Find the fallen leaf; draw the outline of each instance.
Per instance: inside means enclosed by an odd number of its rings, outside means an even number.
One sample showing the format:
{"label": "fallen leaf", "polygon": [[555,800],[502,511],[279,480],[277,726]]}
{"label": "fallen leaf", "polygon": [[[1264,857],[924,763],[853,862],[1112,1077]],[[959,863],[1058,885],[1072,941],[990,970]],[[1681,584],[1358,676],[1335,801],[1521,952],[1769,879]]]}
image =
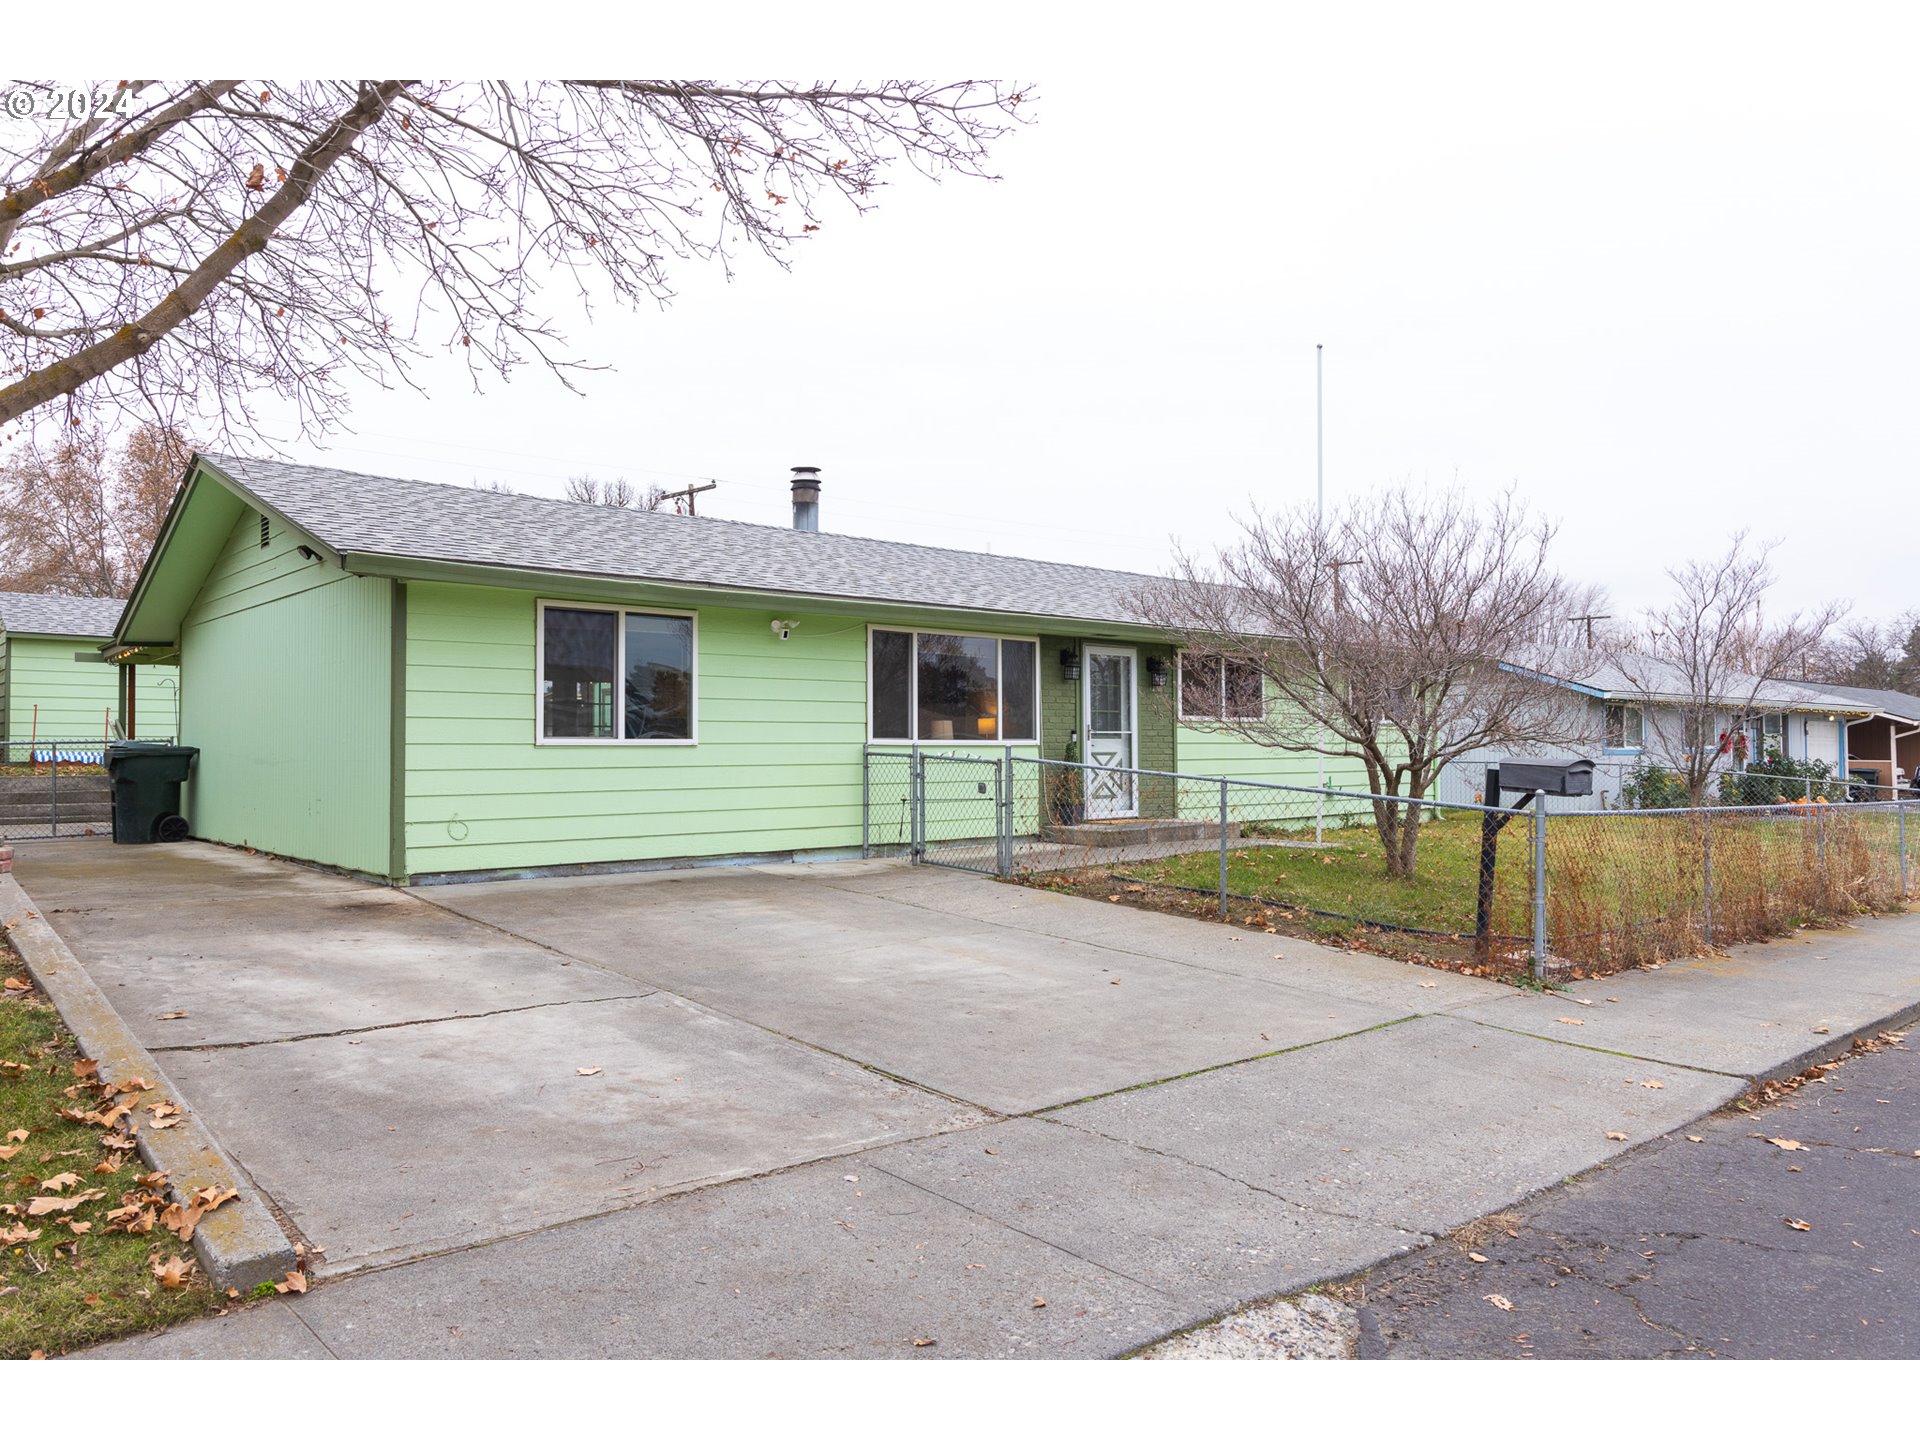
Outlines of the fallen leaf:
{"label": "fallen leaf", "polygon": [[1513,1302],[1503,1295],[1497,1294],[1490,1294],[1483,1297],[1486,1302],[1504,1311],[1512,1312],[1515,1308]]}
{"label": "fallen leaf", "polygon": [[79,1183],[80,1178],[75,1172],[64,1172],[41,1182],[40,1189],[57,1193],[64,1190],[70,1189]]}
{"label": "fallen leaf", "polygon": [[1642,1088],[1646,1088],[1652,1090],[1664,1089],[1664,1083],[1658,1080],[1652,1079],[1641,1081]]}
{"label": "fallen leaf", "polygon": [[1784,1221],[1788,1227],[1798,1231],[1805,1232],[1811,1230],[1811,1225],[1803,1220],[1789,1218]]}
{"label": "fallen leaf", "polygon": [[93,1078],[97,1075],[99,1067],[96,1060],[87,1059],[76,1061],[72,1064],[71,1071],[74,1077],[84,1080]]}
{"label": "fallen leaf", "polygon": [[296,1270],[287,1272],[284,1282],[276,1283],[274,1287],[277,1293],[288,1293],[305,1294],[309,1288],[307,1278],[303,1272]]}
{"label": "fallen leaf", "polygon": [[17,1145],[0,1146],[0,1162],[9,1161],[17,1154],[22,1147]]}
{"label": "fallen leaf", "polygon": [[1583,1026],[1585,1021],[1577,1018],[1561,1017],[1557,1017],[1557,1023],[1560,1023],[1575,1026]]}
{"label": "fallen leaf", "polygon": [[1609,1140],[1625,1142],[1630,1137],[1624,1132],[1613,1131],[1607,1132],[1606,1136]]}
{"label": "fallen leaf", "polygon": [[1419,988],[1437,988],[1438,982],[1429,982],[1419,982]]}
{"label": "fallen leaf", "polygon": [[594,1066],[596,1067],[583,1067],[576,1070],[577,1075],[585,1077],[598,1075],[602,1073],[602,1067]]}
{"label": "fallen leaf", "polygon": [[1046,1308],[1048,1303],[1044,1298],[1036,1296],[1032,1302],[1032,1309]]}
{"label": "fallen leaf", "polygon": [[1704,1136],[1689,1134],[1684,1138],[1693,1143],[1704,1143]]}
{"label": "fallen leaf", "polygon": [[78,1191],[71,1195],[61,1197],[51,1196],[38,1196],[27,1204],[27,1215],[31,1217],[52,1213],[70,1213],[80,1205],[104,1197],[105,1191],[97,1189]]}
{"label": "fallen leaf", "polygon": [[27,1227],[23,1224],[17,1223],[5,1229],[0,1229],[0,1245],[10,1246],[28,1243],[38,1238],[42,1233],[41,1229]]}
{"label": "fallen leaf", "polygon": [[1489,1257],[1477,1252],[1469,1252],[1467,1257],[1471,1262],[1482,1264],[1489,1263]]}
{"label": "fallen leaf", "polygon": [[1591,1000],[1574,997],[1568,997],[1573,1003],[1582,1006],[1591,1007],[1595,1002]]}
{"label": "fallen leaf", "polygon": [[1825,1026],[1813,1027],[1812,1033],[1819,1034],[1830,1034],[1830,1027]]}
{"label": "fallen leaf", "polygon": [[927,1337],[915,1337],[911,1342],[914,1347],[918,1348],[932,1346],[937,1343],[933,1338]]}
{"label": "fallen leaf", "polygon": [[4,988],[9,991],[22,992],[32,989],[30,983],[17,977],[8,976],[4,982]]}
{"label": "fallen leaf", "polygon": [[171,1021],[189,1017],[189,1012],[184,1010],[177,1010],[158,1015],[156,1019],[162,1021]]}
{"label": "fallen leaf", "polygon": [[157,1255],[152,1257],[150,1266],[152,1273],[164,1288],[174,1289],[185,1288],[189,1281],[195,1264],[191,1259],[177,1256],[163,1262]]}
{"label": "fallen leaf", "polygon": [[1777,1137],[1770,1137],[1767,1143],[1788,1151],[1800,1151],[1810,1148],[1796,1140]]}

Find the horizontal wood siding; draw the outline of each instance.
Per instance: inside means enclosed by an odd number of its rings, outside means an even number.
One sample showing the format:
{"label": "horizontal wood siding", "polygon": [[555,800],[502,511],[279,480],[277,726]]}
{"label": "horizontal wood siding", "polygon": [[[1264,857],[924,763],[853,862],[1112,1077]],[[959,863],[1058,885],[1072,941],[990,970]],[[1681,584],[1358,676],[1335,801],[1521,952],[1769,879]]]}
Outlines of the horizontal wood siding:
{"label": "horizontal wood siding", "polygon": [[261,547],[258,515],[241,517],[181,626],[181,740],[201,749],[187,797],[189,822],[200,837],[372,874],[388,872],[391,603],[388,581],[355,577],[298,553],[300,537],[271,526],[268,546]]}
{"label": "horizontal wood siding", "polygon": [[[866,730],[866,626],[855,620],[794,610],[700,609],[696,666],[698,744],[688,746],[536,745],[536,601],[568,599],[563,589],[542,595],[483,587],[412,583],[407,597],[405,831],[410,874],[853,848],[861,844],[862,751]],[[800,621],[788,640],[773,637],[774,616]]]}
{"label": "horizontal wood siding", "polygon": [[108,664],[76,660],[75,653],[88,648],[88,641],[12,635],[9,647],[9,738],[18,742],[33,737],[98,741],[108,738],[116,705],[117,672]]}

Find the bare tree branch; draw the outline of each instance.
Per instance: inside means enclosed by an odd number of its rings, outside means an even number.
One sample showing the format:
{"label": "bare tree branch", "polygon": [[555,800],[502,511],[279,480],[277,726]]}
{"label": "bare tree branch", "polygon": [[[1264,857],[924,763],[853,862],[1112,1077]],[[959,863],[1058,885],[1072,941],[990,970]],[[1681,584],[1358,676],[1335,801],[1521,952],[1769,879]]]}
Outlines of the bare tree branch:
{"label": "bare tree branch", "polygon": [[[1145,588],[1137,600],[1142,617],[1173,632],[1184,649],[1183,664],[1219,665],[1258,677],[1269,703],[1224,706],[1217,725],[1257,743],[1300,754],[1317,751],[1362,762],[1375,795],[1424,797],[1448,762],[1485,747],[1571,742],[1586,738],[1584,724],[1537,675],[1577,679],[1594,661],[1571,617],[1595,610],[1595,591],[1567,583],[1548,564],[1553,527],[1532,517],[1512,494],[1481,510],[1458,495],[1397,490],[1351,504],[1322,522],[1307,508],[1257,517],[1243,526],[1245,539],[1205,562],[1182,556],[1172,580]],[[1382,799],[1373,805],[1390,875],[1411,875],[1415,867],[1420,808]]]}
{"label": "bare tree branch", "polygon": [[867,210],[891,168],[986,178],[989,147],[1026,115],[1027,90],[993,81],[888,81],[875,84],[616,80],[527,83],[498,81],[131,82],[127,111],[72,123],[42,115],[0,120],[0,440],[43,423],[184,412],[207,439],[259,433],[255,406],[268,394],[290,403],[302,431],[324,434],[343,415],[352,381],[413,384],[410,366],[436,348],[462,357],[476,386],[531,362],[566,380],[589,365],[569,353],[545,293],[558,279],[578,305],[667,303],[673,263],[713,261],[729,272],[743,244],[782,263],[829,221],[829,201]]}
{"label": "bare tree branch", "polygon": [[1650,701],[1643,713],[1643,748],[1648,757],[1674,772],[1696,805],[1703,803],[1712,775],[1761,715],[1778,707],[1777,682],[1805,677],[1808,661],[1845,610],[1836,603],[1769,621],[1763,605],[1776,580],[1769,559],[1775,544],[1751,544],[1745,532],[1738,532],[1724,555],[1713,561],[1691,561],[1668,572],[1676,590],[1670,602],[1647,613],[1639,629],[1613,639],[1612,661],[1631,687]]}

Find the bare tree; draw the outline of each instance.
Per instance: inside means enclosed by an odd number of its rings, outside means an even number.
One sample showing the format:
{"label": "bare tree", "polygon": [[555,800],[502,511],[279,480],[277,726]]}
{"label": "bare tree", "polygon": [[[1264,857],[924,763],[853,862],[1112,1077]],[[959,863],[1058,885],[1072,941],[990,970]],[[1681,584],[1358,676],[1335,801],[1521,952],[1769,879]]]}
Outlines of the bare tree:
{"label": "bare tree", "polygon": [[[1577,678],[1592,661],[1574,617],[1595,612],[1596,591],[1568,584],[1548,564],[1554,527],[1533,517],[1512,493],[1481,509],[1459,495],[1397,489],[1353,503],[1322,521],[1308,508],[1255,518],[1243,526],[1245,539],[1206,562],[1180,556],[1173,579],[1145,588],[1138,600],[1143,617],[1173,633],[1184,648],[1183,665],[1223,665],[1227,695],[1218,725],[1265,746],[1360,760],[1376,796],[1424,798],[1448,762],[1485,747],[1570,743],[1588,736],[1585,712],[1535,675]],[[1421,807],[1379,798],[1372,806],[1389,876],[1415,874]],[[1232,703],[1236,688],[1242,696],[1267,693],[1266,703]]]}
{"label": "bare tree", "polygon": [[1907,610],[1890,621],[1854,620],[1842,625],[1808,657],[1806,678],[1825,683],[1898,691],[1920,691],[1920,610]]}
{"label": "bare tree", "polygon": [[647,511],[661,510],[668,493],[659,485],[648,485],[643,491],[621,476],[604,482],[585,475],[568,478],[565,488],[565,498],[579,503],[592,504],[613,508],[629,508]]}
{"label": "bare tree", "polygon": [[1838,603],[1769,620],[1764,605],[1776,579],[1769,560],[1776,543],[1752,544],[1744,531],[1735,534],[1726,553],[1713,561],[1691,561],[1667,572],[1675,588],[1671,601],[1647,613],[1640,628],[1613,641],[1613,661],[1630,688],[1649,700],[1643,712],[1643,752],[1675,774],[1696,806],[1702,802],[1723,757],[1736,756],[1752,723],[1779,704],[1775,686],[1806,674],[1808,662],[1844,611]]}
{"label": "bare tree", "polygon": [[138,427],[118,450],[98,427],[68,432],[48,447],[23,448],[0,467],[0,589],[96,596],[127,595],[162,524],[186,464],[189,448],[177,434],[151,425]]}
{"label": "bare tree", "polygon": [[134,80],[101,90],[91,114],[72,120],[53,82],[11,82],[36,102],[30,115],[0,117],[0,431],[62,402],[75,425],[117,410],[164,418],[208,404],[207,434],[256,430],[251,403],[267,392],[293,402],[302,431],[325,433],[345,409],[350,378],[410,382],[410,363],[437,346],[464,357],[476,384],[532,360],[569,382],[583,364],[567,355],[540,291],[553,278],[573,286],[583,307],[601,292],[624,304],[671,299],[670,262],[713,259],[728,268],[744,246],[786,264],[794,246],[829,224],[829,201],[868,209],[889,168],[901,162],[926,175],[987,176],[987,150],[1021,116],[1028,90],[996,81],[814,83],[613,80],[540,82]]}

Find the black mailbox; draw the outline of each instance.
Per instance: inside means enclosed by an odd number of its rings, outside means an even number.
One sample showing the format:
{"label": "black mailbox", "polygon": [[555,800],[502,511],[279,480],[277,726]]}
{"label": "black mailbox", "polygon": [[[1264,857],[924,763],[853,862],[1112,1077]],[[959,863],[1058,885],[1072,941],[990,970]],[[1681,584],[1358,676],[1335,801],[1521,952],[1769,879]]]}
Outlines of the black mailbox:
{"label": "black mailbox", "polygon": [[1587,760],[1547,763],[1512,761],[1500,761],[1498,768],[1500,790],[1508,792],[1538,792],[1558,796],[1584,796],[1592,794],[1594,762]]}

